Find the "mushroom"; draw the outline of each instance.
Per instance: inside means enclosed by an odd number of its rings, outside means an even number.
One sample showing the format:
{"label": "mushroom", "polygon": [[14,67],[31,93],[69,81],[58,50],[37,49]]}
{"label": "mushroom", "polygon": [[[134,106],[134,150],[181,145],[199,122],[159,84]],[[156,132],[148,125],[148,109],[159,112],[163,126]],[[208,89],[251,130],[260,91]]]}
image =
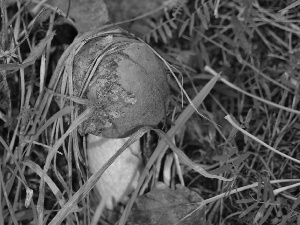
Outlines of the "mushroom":
{"label": "mushroom", "polygon": [[[126,141],[135,131],[144,126],[155,126],[163,119],[169,90],[164,65],[149,46],[124,30],[114,27],[95,34],[79,43],[73,61],[73,79],[74,95],[89,100],[89,105],[77,105],[79,113],[84,111],[88,107],[95,109],[92,115],[80,125],[78,130],[81,135],[87,135],[87,151],[90,170],[94,173],[100,169],[105,163]],[[122,202],[131,189],[135,188],[142,164],[140,147],[138,141],[122,153],[118,159],[105,171],[96,186],[100,194],[106,202],[108,208],[112,209],[115,203]]]}
{"label": "mushroom", "polygon": [[[140,144],[137,140],[121,154],[106,170],[98,181],[96,187],[103,200],[107,208],[112,210],[117,202],[126,203],[128,194],[134,190],[137,185],[139,176],[143,165],[142,162]],[[88,134],[87,139],[87,150],[89,167],[91,172],[94,173],[101,169],[101,168],[123,145],[129,138],[123,138],[115,139],[99,137],[92,134]]]}

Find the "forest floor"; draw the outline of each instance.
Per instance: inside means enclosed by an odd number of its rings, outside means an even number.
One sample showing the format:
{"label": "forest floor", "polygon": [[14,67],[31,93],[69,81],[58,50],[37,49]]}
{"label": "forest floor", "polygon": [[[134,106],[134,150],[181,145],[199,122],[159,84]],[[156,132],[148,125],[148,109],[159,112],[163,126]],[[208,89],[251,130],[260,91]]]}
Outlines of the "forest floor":
{"label": "forest floor", "polygon": [[[99,0],[43,1],[1,0],[0,97],[0,224],[88,224],[99,219],[99,224],[126,224],[185,224],[218,224],[223,225],[242,224],[300,224],[300,121],[299,88],[300,72],[300,1],[230,0],[170,0],[158,1],[138,0],[106,1]],[[72,104],[83,100],[65,96],[70,105],[60,109],[55,101],[59,95],[52,88],[53,78],[62,64],[62,54],[78,35],[100,28],[108,24],[120,26],[147,44],[158,54],[165,65],[170,91],[165,120],[157,127],[164,132],[149,131],[142,138],[146,167],[145,178],[139,180],[141,188],[136,190],[127,205],[119,205],[118,211],[101,210],[99,195],[92,188],[94,184],[88,172],[83,138],[77,134],[76,130],[83,117],[74,117]],[[147,198],[154,198],[154,202],[145,201],[145,193]],[[158,188],[161,183],[165,185],[162,189]],[[71,121],[67,127],[66,118]],[[135,202],[133,211],[130,207]]]}

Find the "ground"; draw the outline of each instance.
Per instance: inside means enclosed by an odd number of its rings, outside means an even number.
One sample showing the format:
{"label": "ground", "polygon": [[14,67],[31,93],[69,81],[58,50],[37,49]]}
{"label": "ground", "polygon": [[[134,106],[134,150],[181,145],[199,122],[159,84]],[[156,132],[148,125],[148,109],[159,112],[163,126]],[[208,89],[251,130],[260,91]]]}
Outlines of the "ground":
{"label": "ground", "polygon": [[[299,165],[300,161],[299,146],[299,26],[299,1],[238,1],[198,0],[180,1],[176,0],[154,1],[118,0],[105,2],[100,0],[42,1],[1,0],[0,105],[0,224],[90,224],[91,219],[101,217],[98,224],[113,224],[118,220],[123,225],[129,216],[128,224],[149,224],[162,215],[151,209],[153,205],[162,209],[179,210],[182,214],[182,218],[162,210],[167,215],[159,224],[194,224],[196,215],[202,223],[210,224],[300,224],[299,203]],[[138,186],[127,206],[120,204],[117,209],[99,214],[99,195],[92,189],[96,180],[88,171],[85,149],[85,138],[78,134],[77,127],[89,114],[89,110],[78,115],[77,104],[89,104],[87,99],[72,95],[72,82],[68,82],[56,89],[56,83],[69,80],[72,69],[68,60],[75,42],[74,37],[81,35],[100,34],[98,29],[112,23],[121,27],[150,46],[165,67],[170,90],[165,117],[155,129],[150,131],[145,128],[137,132],[135,137],[142,136],[143,158],[146,168]],[[194,213],[184,211],[179,204],[169,204],[178,201],[188,205]],[[150,196],[160,196],[160,204],[144,200]],[[189,216],[190,222],[181,222]],[[103,35],[108,39],[113,33]],[[137,197],[138,192],[144,197]],[[92,10],[86,10],[92,5]]]}

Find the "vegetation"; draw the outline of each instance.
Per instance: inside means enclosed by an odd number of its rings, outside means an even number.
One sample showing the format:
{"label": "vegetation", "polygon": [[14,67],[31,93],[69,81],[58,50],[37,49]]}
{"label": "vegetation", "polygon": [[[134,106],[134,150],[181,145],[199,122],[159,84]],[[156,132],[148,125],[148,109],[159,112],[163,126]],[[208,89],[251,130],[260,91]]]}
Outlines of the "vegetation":
{"label": "vegetation", "polygon": [[[158,8],[134,19],[117,23],[134,31],[134,23],[140,23],[148,31],[137,35],[151,46],[168,68],[168,78],[171,90],[165,121],[155,130],[141,129],[130,139],[129,144],[143,135],[145,155],[147,166],[125,210],[123,205],[120,224],[124,224],[138,192],[145,193],[154,186],[157,181],[162,181],[172,188],[179,183],[198,193],[206,206],[206,224],[300,224],[300,176],[299,78],[300,53],[299,42],[300,28],[299,1],[234,0],[230,1],[208,0],[193,0],[187,1],[167,0]],[[89,115],[88,111],[76,117],[73,104],[60,109],[55,100],[63,96],[53,91],[53,77],[62,66],[58,62],[65,49],[73,40],[77,32],[70,24],[74,23],[64,12],[47,4],[41,9],[37,1],[18,1],[11,3],[1,0],[0,107],[0,224],[60,224],[90,224],[92,215],[97,214],[98,196],[91,190],[101,173],[89,177],[84,146],[85,139],[78,135],[76,127]],[[112,213],[104,212],[99,224],[111,224],[119,217]],[[70,101],[85,103],[82,99],[62,95]]]}

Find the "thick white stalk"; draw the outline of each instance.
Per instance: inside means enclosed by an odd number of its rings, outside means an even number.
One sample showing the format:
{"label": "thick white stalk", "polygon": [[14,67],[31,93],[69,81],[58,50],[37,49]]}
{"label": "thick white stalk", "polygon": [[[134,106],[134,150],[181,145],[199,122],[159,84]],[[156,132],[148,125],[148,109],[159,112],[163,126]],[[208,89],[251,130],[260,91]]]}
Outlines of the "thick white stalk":
{"label": "thick white stalk", "polygon": [[[128,196],[134,189],[137,185],[138,179],[140,175],[142,164],[141,151],[139,142],[137,141],[124,151],[102,175],[96,185],[96,187],[100,194],[108,209],[113,209],[118,202],[124,202],[127,200]],[[87,151],[90,170],[93,174],[97,171],[115,154],[129,138],[113,139],[99,137],[88,133],[87,140]]]}

